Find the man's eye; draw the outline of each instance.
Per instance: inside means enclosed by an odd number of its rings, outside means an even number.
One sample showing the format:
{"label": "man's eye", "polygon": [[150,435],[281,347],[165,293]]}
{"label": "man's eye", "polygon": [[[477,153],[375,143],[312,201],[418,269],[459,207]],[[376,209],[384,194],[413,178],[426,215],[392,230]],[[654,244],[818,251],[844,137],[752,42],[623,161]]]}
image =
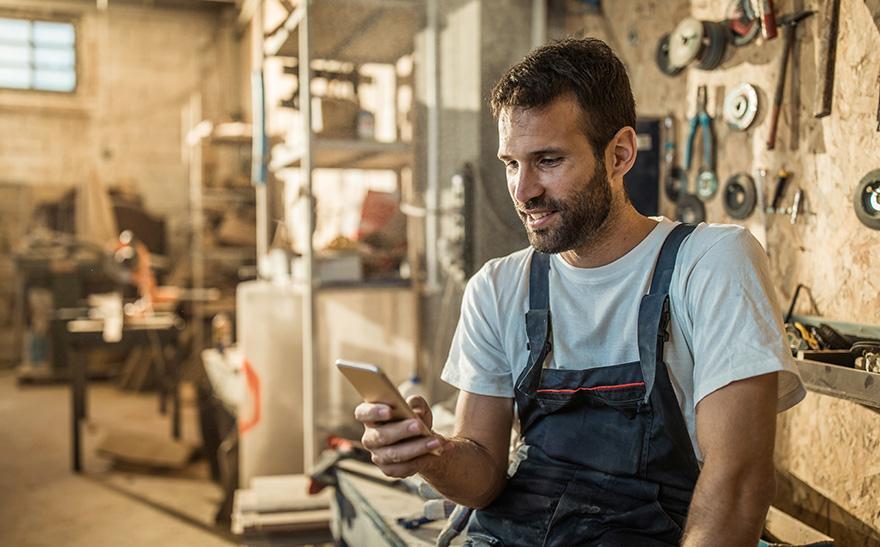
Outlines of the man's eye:
{"label": "man's eye", "polygon": [[510,161],[505,163],[507,169],[510,170],[515,170],[518,166],[517,162],[515,161]]}
{"label": "man's eye", "polygon": [[539,163],[543,166],[554,166],[558,164],[561,160],[562,159],[558,157],[555,157],[551,158],[542,158]]}

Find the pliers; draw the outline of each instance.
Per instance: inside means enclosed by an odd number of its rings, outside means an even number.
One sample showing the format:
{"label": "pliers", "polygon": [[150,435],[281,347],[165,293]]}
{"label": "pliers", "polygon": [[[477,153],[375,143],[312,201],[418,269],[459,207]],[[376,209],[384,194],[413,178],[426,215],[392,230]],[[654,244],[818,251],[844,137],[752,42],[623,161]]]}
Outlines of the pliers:
{"label": "pliers", "polygon": [[698,127],[701,129],[703,141],[703,164],[700,170],[705,170],[714,171],[714,138],[712,130],[712,120],[709,116],[706,110],[707,98],[707,87],[701,84],[698,88],[697,106],[695,115],[689,120],[689,131],[685,153],[685,170],[689,171],[692,165],[693,151],[693,146]]}

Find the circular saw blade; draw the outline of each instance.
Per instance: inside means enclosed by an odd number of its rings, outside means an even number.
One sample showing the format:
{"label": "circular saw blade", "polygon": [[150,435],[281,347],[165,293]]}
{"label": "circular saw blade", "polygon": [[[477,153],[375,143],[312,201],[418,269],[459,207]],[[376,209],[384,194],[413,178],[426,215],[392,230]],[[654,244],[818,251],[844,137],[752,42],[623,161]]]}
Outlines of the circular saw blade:
{"label": "circular saw blade", "polygon": [[690,17],[682,20],[670,36],[668,57],[669,63],[672,67],[684,67],[698,57],[703,46],[705,32],[703,24],[700,20]]}
{"label": "circular saw blade", "polygon": [[742,83],[729,91],[725,97],[723,108],[723,118],[726,123],[733,128],[741,130],[745,130],[749,128],[754,121],[756,117],[758,109],[758,97],[757,90],[750,83]]}

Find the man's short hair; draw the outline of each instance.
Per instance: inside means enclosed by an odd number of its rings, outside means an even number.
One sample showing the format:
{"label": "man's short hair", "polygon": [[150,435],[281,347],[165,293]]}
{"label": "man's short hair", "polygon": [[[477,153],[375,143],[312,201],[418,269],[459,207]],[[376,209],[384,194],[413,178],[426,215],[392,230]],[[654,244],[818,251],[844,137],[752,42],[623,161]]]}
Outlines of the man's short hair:
{"label": "man's short hair", "polygon": [[621,128],[628,126],[635,128],[635,102],[627,73],[623,64],[606,43],[595,38],[577,39],[570,38],[551,43],[535,49],[503,75],[492,90],[490,103],[492,115],[497,119],[503,109],[508,107],[527,108],[539,108],[547,105],[561,96],[570,93],[575,96],[581,109],[585,135],[593,147],[596,155],[600,157],[611,140]]}

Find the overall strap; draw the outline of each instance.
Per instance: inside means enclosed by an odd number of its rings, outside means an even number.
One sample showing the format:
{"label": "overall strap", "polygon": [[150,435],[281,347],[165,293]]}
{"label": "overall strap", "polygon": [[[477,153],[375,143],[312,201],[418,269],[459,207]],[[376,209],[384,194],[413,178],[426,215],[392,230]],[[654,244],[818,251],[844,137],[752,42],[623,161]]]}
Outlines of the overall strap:
{"label": "overall strap", "polygon": [[516,390],[526,396],[531,396],[535,391],[540,380],[540,374],[544,359],[549,352],[552,342],[552,331],[549,304],[549,275],[550,255],[534,250],[530,261],[529,282],[529,309],[526,315],[526,325],[528,340],[529,360],[526,368],[517,381]]}
{"label": "overall strap", "polygon": [[649,293],[643,297],[640,305],[638,321],[638,340],[640,361],[646,384],[646,401],[650,396],[656,380],[658,367],[662,366],[663,344],[668,338],[667,330],[670,318],[669,305],[669,289],[676,262],[679,249],[684,239],[697,227],[692,224],[678,224],[672,230],[662,245],[654,270]]}

